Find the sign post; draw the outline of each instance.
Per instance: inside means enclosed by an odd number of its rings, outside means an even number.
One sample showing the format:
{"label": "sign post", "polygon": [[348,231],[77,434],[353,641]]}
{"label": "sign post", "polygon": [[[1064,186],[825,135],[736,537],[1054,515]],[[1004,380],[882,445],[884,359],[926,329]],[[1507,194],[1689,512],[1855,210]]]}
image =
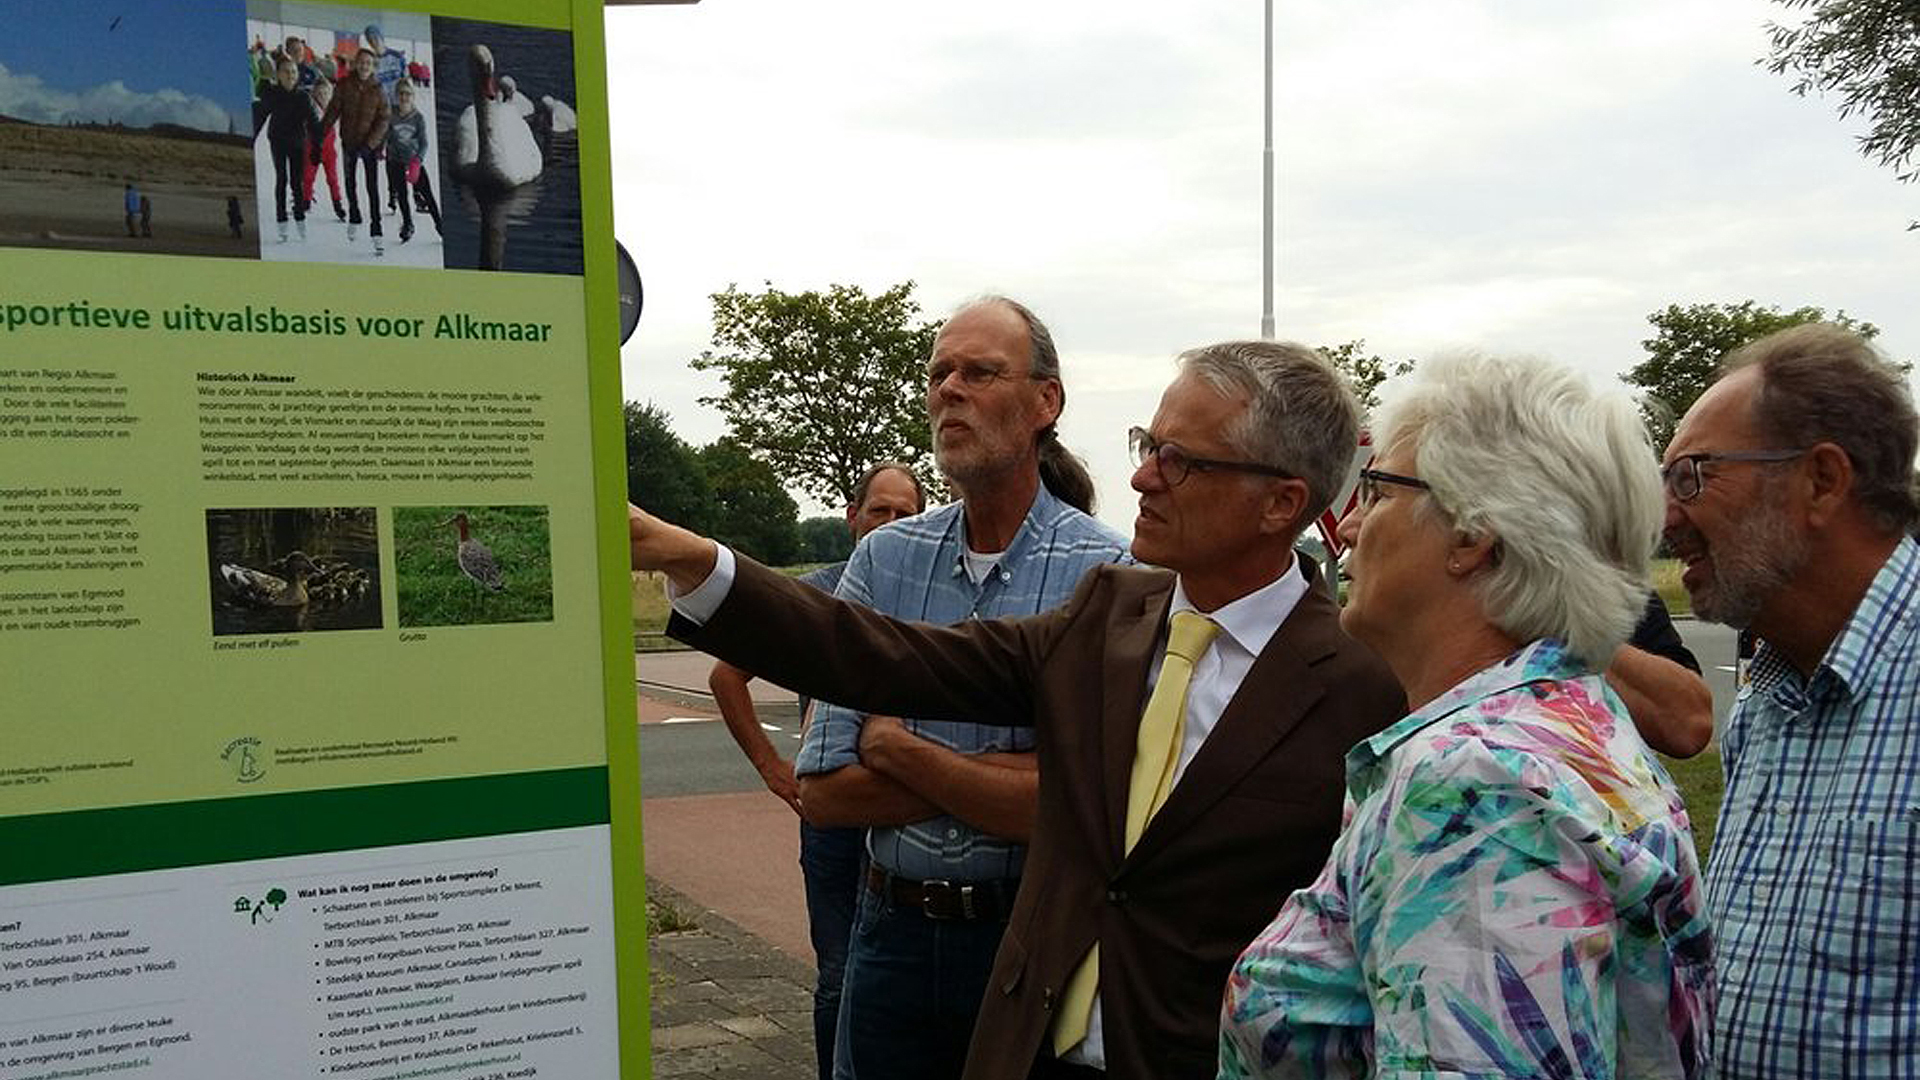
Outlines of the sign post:
{"label": "sign post", "polygon": [[0,137],[0,1076],[345,1077],[644,1076],[647,1061],[644,907],[624,524],[618,329],[601,6],[597,0],[416,0],[375,8],[262,0],[0,1],[8,27],[0,62],[28,93],[8,99]]}

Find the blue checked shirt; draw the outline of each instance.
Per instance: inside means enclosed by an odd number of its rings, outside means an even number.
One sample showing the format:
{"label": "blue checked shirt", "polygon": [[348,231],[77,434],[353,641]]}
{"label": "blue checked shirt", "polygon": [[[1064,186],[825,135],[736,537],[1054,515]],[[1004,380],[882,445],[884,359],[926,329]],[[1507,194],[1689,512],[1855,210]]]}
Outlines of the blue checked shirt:
{"label": "blue checked shirt", "polygon": [[1894,552],[1810,679],[1804,679],[1778,654],[1763,644],[1727,723],[1722,750],[1728,781],[1707,876],[1709,908],[1717,926],[1721,978],[1713,1046],[1722,1078],[1872,1078],[1920,1075],[1920,792],[1920,547],[1907,538]]}
{"label": "blue checked shirt", "polygon": [[[1098,521],[1064,504],[1042,488],[1015,536],[990,573],[977,587],[965,571],[962,503],[953,503],[878,529],[861,540],[844,571],[836,595],[897,618],[947,625],[971,618],[1010,618],[1034,615],[1064,604],[1089,568],[1126,558],[1127,540]],[[873,827],[868,834],[868,853],[879,868],[913,880],[983,881],[1018,877],[1024,861],[1025,846],[985,834],[954,817],[940,816],[900,827]],[[820,702],[794,762],[797,775],[818,775],[857,763],[862,716],[850,710]],[[993,726],[994,717],[982,717],[979,724],[906,719],[908,730],[941,745],[968,754],[1030,751],[1035,746],[1031,727]]]}

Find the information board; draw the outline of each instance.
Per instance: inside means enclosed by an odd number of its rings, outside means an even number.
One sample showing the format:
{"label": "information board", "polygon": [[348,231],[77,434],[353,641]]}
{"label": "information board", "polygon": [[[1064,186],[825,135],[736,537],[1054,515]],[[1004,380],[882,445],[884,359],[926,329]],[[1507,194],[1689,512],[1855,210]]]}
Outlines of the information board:
{"label": "information board", "polygon": [[646,1068],[646,977],[619,375],[601,5],[583,0],[445,0],[377,8],[254,0],[0,2],[0,442],[0,1078],[307,1076],[369,1079],[642,1076]]}

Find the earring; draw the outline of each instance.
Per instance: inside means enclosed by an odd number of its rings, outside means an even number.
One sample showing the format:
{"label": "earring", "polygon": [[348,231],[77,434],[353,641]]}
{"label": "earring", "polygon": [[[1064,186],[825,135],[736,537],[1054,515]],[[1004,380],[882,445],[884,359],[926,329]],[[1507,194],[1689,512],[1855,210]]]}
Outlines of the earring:
{"label": "earring", "polygon": [[1456,575],[1460,573],[1461,569],[1458,563],[1450,561],[1448,565],[1449,572]]}

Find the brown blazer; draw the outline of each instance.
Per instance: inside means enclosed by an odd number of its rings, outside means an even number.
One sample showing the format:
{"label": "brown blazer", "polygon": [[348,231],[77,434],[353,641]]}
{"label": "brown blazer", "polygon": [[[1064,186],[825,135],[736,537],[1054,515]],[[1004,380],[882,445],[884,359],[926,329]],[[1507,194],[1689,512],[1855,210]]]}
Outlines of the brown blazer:
{"label": "brown blazer", "polygon": [[1221,998],[1234,958],[1277,912],[1285,897],[1317,876],[1338,830],[1344,790],[1344,751],[1405,714],[1403,694],[1381,660],[1338,630],[1336,607],[1321,589],[1311,587],[1259,657],[1206,742],[1130,854],[1121,855],[1128,786],[1147,677],[1169,609],[1175,576],[1164,570],[1108,565],[1091,570],[1063,608],[1021,620],[971,621],[949,628],[903,623],[825,596],[741,558],[733,593],[704,628],[676,619],[670,631],[696,646],[803,693],[868,711],[951,719],[988,715],[1035,725],[1040,771],[1039,810],[1023,880],[975,1028],[966,1068],[967,1080],[1020,1080],[1043,1050],[1064,984],[1094,941],[1101,943],[1100,989],[1107,1068],[1110,1077],[1174,1080],[1215,1076]]}

